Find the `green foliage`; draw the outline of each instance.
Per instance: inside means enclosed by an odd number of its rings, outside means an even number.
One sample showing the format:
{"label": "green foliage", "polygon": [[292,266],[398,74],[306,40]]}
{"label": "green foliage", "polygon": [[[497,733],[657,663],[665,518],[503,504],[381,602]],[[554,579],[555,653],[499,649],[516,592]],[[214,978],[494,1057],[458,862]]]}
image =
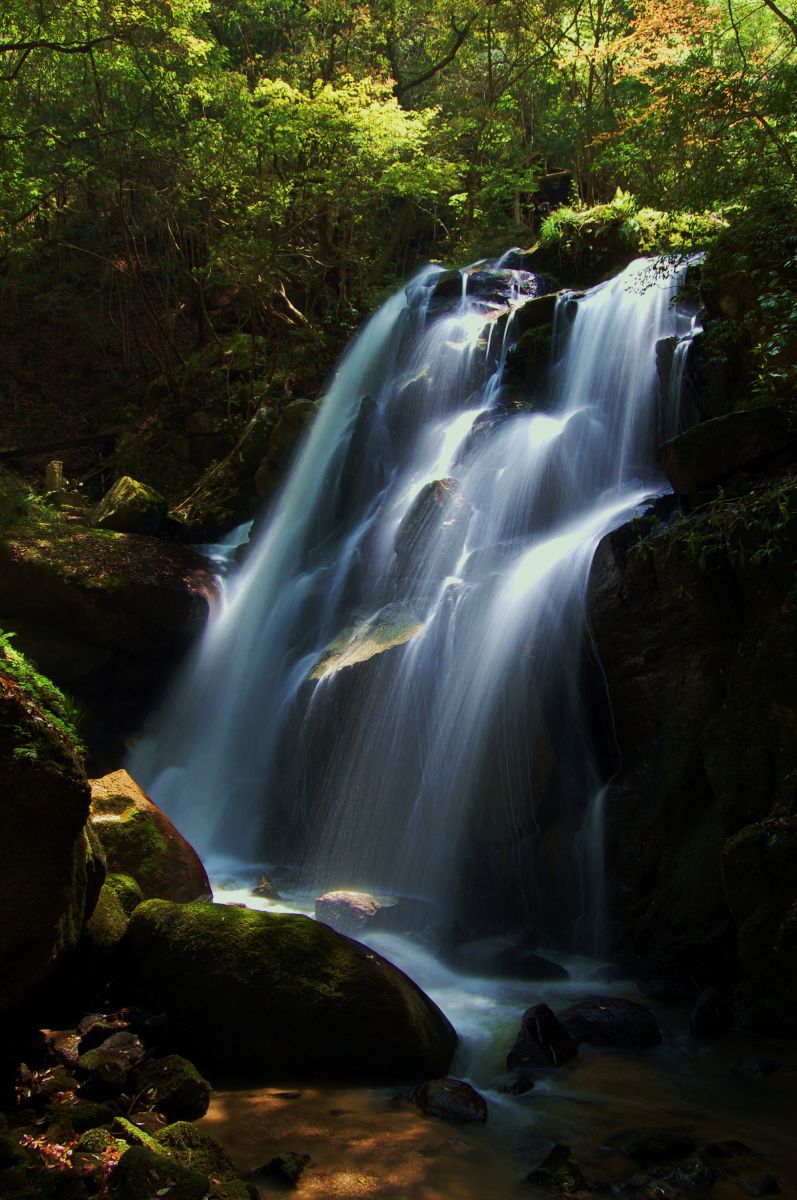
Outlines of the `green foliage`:
{"label": "green foliage", "polygon": [[85,754],[85,748],[77,731],[83,714],[80,705],[70,696],[55,685],[52,681],[37,670],[33,663],[11,645],[15,634],[0,629],[0,671],[11,679],[26,692],[52,725],[71,741],[78,753]]}

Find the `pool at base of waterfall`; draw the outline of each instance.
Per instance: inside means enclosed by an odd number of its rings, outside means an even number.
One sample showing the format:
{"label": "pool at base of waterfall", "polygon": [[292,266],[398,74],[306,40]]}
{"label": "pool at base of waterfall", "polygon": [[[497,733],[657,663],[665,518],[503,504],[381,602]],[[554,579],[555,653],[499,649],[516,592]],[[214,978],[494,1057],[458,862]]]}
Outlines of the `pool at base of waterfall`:
{"label": "pool at base of waterfall", "polygon": [[[468,1081],[488,1101],[488,1119],[485,1125],[459,1124],[423,1115],[409,1097],[413,1084],[374,1088],[315,1083],[289,1078],[271,1079],[265,1087],[217,1091],[202,1127],[222,1141],[241,1172],[249,1172],[263,1196],[284,1194],[285,1185],[256,1170],[283,1152],[311,1157],[301,1177],[298,1191],[305,1196],[414,1200],[489,1200],[546,1194],[526,1179],[558,1143],[568,1146],[583,1175],[584,1186],[568,1193],[585,1198],[605,1194],[672,1197],[710,1193],[711,1200],[739,1200],[774,1185],[784,1197],[797,1196],[797,1153],[793,1133],[797,1101],[797,1061],[788,1056],[793,1047],[777,1039],[733,1032],[699,1040],[689,1035],[689,1006],[653,1002],[639,992],[633,980],[621,979],[596,960],[551,954],[567,967],[571,978],[561,983],[482,978],[452,970],[411,938],[379,932],[361,939],[405,971],[446,1013],[461,1037],[450,1075]],[[507,1070],[505,1061],[526,1008],[543,1001],[556,1011],[595,992],[634,1000],[653,1012],[662,1030],[662,1044],[640,1051],[581,1046],[578,1058],[559,1068],[530,1070],[535,1085],[520,1095],[505,1090],[519,1074]],[[275,902],[256,898],[227,879],[214,887],[217,902],[243,903],[264,911],[313,913],[313,900],[307,893]],[[642,1154],[628,1151],[646,1135],[663,1130],[684,1135],[684,1154],[657,1168]],[[645,1188],[667,1176],[669,1191],[647,1192]],[[706,1145],[725,1147],[705,1154]]]}

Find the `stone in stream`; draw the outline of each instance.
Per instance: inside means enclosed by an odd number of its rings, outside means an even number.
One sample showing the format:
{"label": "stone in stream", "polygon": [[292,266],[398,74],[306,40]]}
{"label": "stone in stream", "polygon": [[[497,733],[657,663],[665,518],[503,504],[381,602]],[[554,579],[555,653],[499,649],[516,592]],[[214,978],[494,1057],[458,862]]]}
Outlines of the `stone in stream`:
{"label": "stone in stream", "polygon": [[592,995],[578,1001],[559,1014],[559,1018],[578,1042],[617,1047],[644,1048],[661,1043],[661,1033],[657,1022],[650,1012],[642,1006],[621,998]]}
{"label": "stone in stream", "polygon": [[273,883],[267,875],[263,874],[251,892],[252,896],[270,900],[278,901],[282,899],[281,895]]}
{"label": "stone in stream", "polygon": [[546,1191],[568,1195],[581,1192],[586,1182],[579,1166],[572,1154],[569,1146],[557,1142],[546,1157],[526,1178],[528,1182]]}
{"label": "stone in stream", "polygon": [[269,1177],[285,1185],[297,1188],[301,1176],[307,1167],[312,1165],[312,1160],[309,1155],[292,1152],[285,1152],[276,1156],[255,1173]]}
{"label": "stone in stream", "polygon": [[339,932],[355,936],[366,928],[401,933],[408,933],[426,928],[437,919],[438,912],[429,902],[409,897],[386,896],[352,890],[338,890],[326,893],[315,900],[315,918]]}
{"label": "stone in stream", "polygon": [[507,1056],[507,1064],[510,1069],[521,1067],[547,1067],[558,1066],[575,1058],[578,1054],[577,1042],[546,1004],[537,1004],[526,1010],[523,1015],[519,1034]]}
{"label": "stone in stream", "polygon": [[305,916],[264,912],[203,903],[183,905],[153,899],[137,907],[121,945],[131,987],[145,1007],[168,1015],[181,1023],[198,1064],[214,1073],[212,1077],[263,1082],[281,1076],[389,1081],[445,1075],[458,1039],[448,1020],[425,994],[397,968],[370,949]]}
{"label": "stone in stream", "polygon": [[412,1093],[412,1099],[425,1115],[449,1121],[468,1123],[484,1123],[487,1119],[487,1102],[471,1085],[464,1081],[449,1077],[425,1081]]}
{"label": "stone in stream", "polygon": [[757,1197],[780,1194],[782,1189],[774,1177],[765,1173],[754,1173],[741,1178],[740,1183],[745,1192],[752,1196]]}
{"label": "stone in stream", "polygon": [[690,1131],[676,1127],[653,1128],[638,1134],[633,1134],[624,1141],[622,1149],[626,1156],[637,1162],[651,1164],[666,1162],[685,1157],[693,1152],[697,1145]]}
{"label": "stone in stream", "polygon": [[151,1097],[151,1104],[170,1121],[196,1120],[205,1115],[209,1106],[212,1087],[191,1062],[176,1053],[160,1058],[150,1059],[137,1074],[136,1085],[140,1091],[146,1090]]}

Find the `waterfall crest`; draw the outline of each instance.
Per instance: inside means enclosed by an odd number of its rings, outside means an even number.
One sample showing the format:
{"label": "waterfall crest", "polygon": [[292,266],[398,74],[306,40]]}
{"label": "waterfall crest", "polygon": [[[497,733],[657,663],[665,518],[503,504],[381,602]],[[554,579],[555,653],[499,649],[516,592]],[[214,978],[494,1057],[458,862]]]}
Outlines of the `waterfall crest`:
{"label": "waterfall crest", "polygon": [[654,458],[657,445],[679,430],[679,396],[657,378],[656,343],[689,334],[692,316],[675,303],[681,269],[663,272],[641,259],[608,284],[557,301],[552,361],[529,385],[510,384],[510,358],[542,281],[523,271],[464,272],[459,296],[435,267],[422,272],[373,317],[346,353],[272,514],[229,598],[158,719],[158,737],[143,740],[129,768],[202,853],[297,863],[307,885],[369,887],[425,897],[449,913],[487,905],[496,920],[505,909],[558,937],[593,948],[598,933],[601,833],[595,828],[606,764],[595,744],[583,603],[592,555],[600,538],[664,485]]}

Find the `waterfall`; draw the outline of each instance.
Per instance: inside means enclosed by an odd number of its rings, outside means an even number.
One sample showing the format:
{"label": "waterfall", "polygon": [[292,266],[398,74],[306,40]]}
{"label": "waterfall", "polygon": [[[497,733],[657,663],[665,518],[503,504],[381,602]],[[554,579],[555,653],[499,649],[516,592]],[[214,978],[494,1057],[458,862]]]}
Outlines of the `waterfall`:
{"label": "waterfall", "polygon": [[602,813],[606,769],[594,696],[600,691],[585,627],[584,600],[592,555],[599,539],[665,485],[656,467],[656,445],[678,429],[678,397],[657,379],[656,343],[688,332],[692,319],[675,303],[680,271],[663,272],[640,259],[614,280],[577,297],[558,296],[551,363],[534,378],[512,383],[510,361],[543,282],[527,272],[500,268],[463,271],[461,283],[435,268],[424,270],[369,321],[343,359],[272,514],[218,617],[158,718],[156,735],[141,741],[129,768],[202,853],[296,864],[307,887],[357,886],[423,897],[450,914],[529,922],[555,938],[592,947],[603,922]]}

